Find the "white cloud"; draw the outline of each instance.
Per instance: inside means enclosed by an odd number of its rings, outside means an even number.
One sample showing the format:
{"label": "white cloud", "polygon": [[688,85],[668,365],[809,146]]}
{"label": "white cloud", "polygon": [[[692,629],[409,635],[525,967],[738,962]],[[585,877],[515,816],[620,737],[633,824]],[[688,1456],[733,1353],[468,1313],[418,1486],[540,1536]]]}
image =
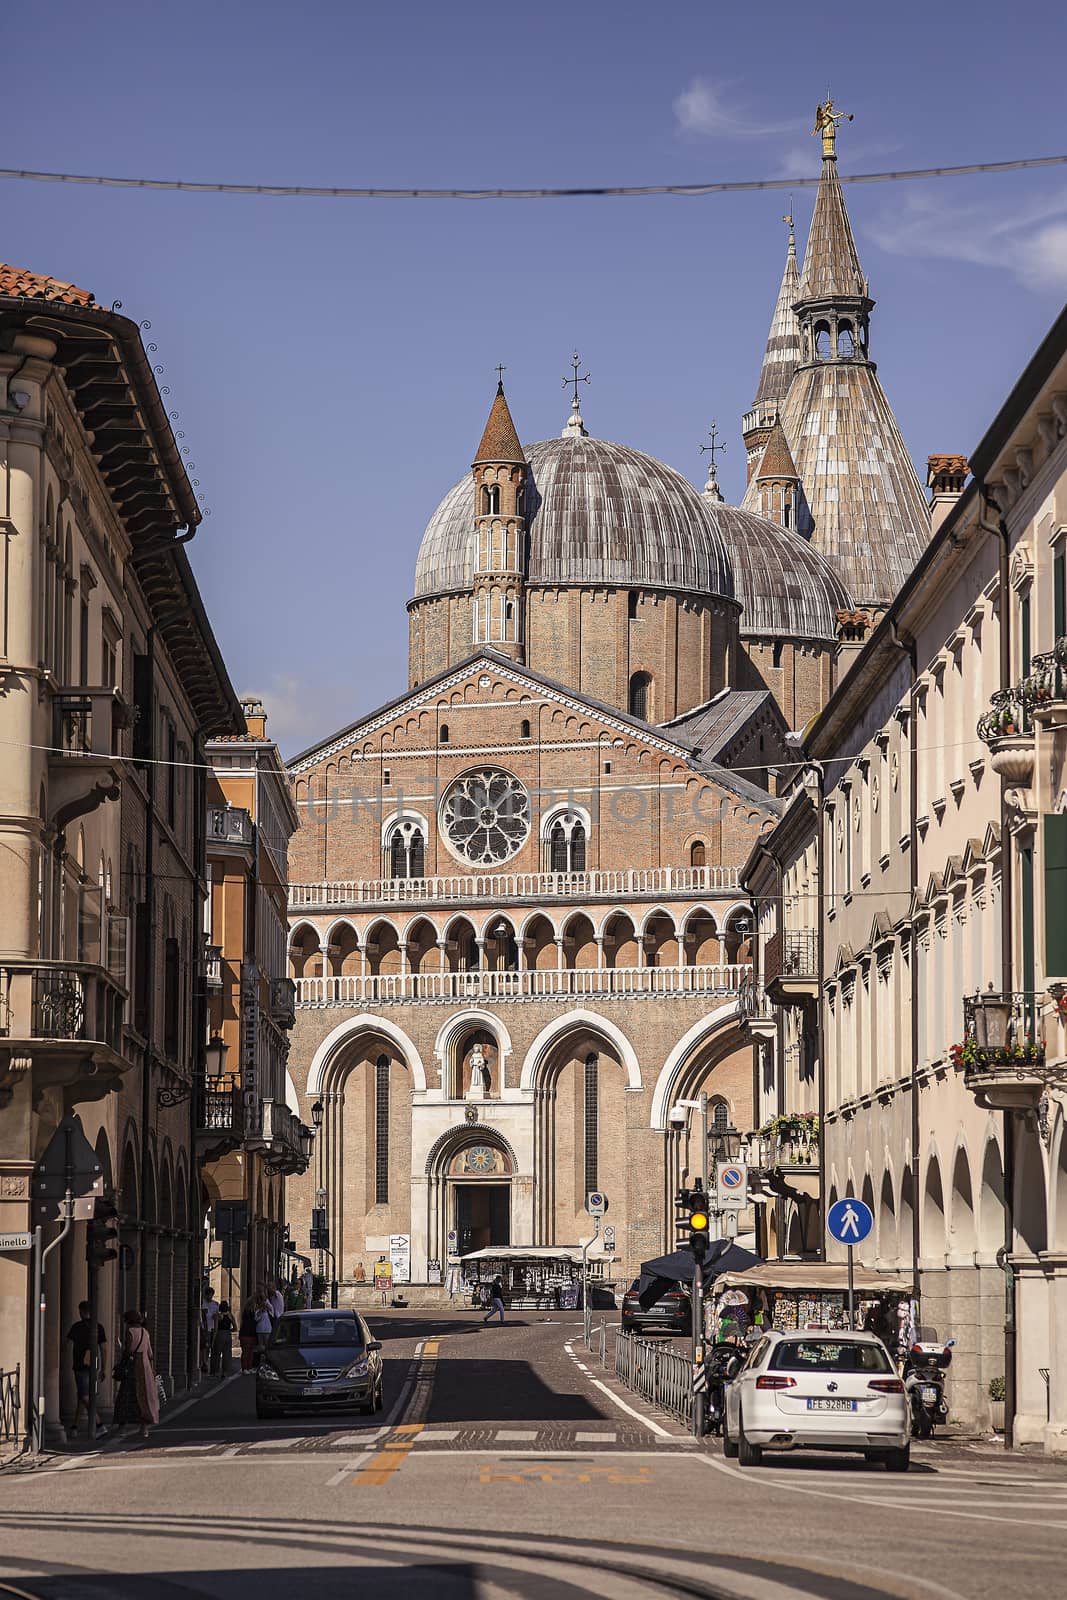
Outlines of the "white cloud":
{"label": "white cloud", "polygon": [[315,738],[323,736],[334,726],[342,726],[341,692],[310,684],[298,675],[290,673],[275,673],[261,697],[267,716],[267,733],[286,753],[305,747]]}
{"label": "white cloud", "polygon": [[673,106],[679,130],[684,133],[736,138],[761,137],[796,131],[799,124],[795,121],[763,122],[753,119],[728,102],[722,86],[702,77],[697,77],[674,99]]}
{"label": "white cloud", "polygon": [[1038,292],[1067,289],[1067,191],[1054,196],[1031,200],[1009,213],[991,211],[988,206],[964,205],[951,209],[928,193],[908,196],[904,203],[892,211],[886,210],[863,230],[881,248],[891,254],[956,261],[1011,272],[1024,287]]}

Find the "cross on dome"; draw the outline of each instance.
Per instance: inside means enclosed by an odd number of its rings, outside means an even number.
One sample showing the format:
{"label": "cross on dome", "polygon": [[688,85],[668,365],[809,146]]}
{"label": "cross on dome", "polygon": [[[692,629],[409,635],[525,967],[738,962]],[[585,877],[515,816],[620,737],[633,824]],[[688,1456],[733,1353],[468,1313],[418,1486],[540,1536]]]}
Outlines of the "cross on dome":
{"label": "cross on dome", "polygon": [[591,374],[578,375],[581,363],[579,355],[576,351],[572,357],[572,373],[570,377],[563,377],[562,388],[573,388],[572,406],[571,415],[562,433],[563,438],[588,436],[580,411],[579,396],[579,383],[588,383],[591,379]]}

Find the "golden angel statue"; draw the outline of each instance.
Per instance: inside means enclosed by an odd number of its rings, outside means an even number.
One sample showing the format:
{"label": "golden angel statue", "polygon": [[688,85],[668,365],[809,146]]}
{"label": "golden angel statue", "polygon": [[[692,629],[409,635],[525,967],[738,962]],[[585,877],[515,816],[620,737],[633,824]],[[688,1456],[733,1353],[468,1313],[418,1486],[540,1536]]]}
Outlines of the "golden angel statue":
{"label": "golden angel statue", "polygon": [[836,111],[831,98],[828,94],[826,101],[817,106],[812,137],[822,135],[822,153],[824,158],[836,158],[836,135],[837,125],[844,120],[853,121],[853,114]]}

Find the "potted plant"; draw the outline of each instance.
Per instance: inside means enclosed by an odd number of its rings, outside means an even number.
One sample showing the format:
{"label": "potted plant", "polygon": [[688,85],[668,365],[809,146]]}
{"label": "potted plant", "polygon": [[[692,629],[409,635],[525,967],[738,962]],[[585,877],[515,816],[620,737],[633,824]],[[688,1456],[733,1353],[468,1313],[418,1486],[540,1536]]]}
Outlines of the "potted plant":
{"label": "potted plant", "polygon": [[1005,1379],[1001,1376],[996,1376],[989,1381],[987,1391],[989,1396],[992,1428],[998,1432],[1003,1432],[1005,1425],[1005,1410],[1006,1388]]}

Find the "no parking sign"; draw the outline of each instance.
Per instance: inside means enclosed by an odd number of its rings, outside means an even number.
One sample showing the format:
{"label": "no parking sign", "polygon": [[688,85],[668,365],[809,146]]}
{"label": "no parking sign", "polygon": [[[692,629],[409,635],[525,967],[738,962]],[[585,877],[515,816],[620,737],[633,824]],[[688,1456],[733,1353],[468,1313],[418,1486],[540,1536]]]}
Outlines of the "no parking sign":
{"label": "no parking sign", "polygon": [[745,1208],[748,1202],[747,1187],[748,1183],[747,1166],[734,1161],[719,1161],[716,1166],[716,1187],[719,1210]]}

